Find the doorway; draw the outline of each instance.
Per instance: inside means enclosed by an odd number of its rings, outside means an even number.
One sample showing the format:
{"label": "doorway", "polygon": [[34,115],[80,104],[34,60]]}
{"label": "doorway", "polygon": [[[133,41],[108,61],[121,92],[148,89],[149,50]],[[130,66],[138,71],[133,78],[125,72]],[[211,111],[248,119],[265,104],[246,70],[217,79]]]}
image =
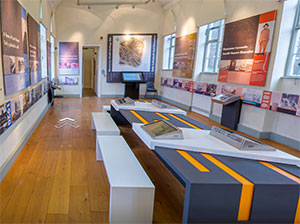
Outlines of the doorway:
{"label": "doorway", "polygon": [[92,47],[83,47],[83,84],[82,95],[83,97],[87,97],[96,96],[97,86],[96,84],[97,68],[98,52],[98,48]]}

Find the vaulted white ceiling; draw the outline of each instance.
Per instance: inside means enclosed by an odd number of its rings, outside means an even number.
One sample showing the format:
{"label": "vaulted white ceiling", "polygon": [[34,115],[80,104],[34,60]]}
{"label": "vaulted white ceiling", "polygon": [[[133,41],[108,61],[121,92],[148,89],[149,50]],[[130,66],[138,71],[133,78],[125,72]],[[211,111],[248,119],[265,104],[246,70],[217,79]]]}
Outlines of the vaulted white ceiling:
{"label": "vaulted white ceiling", "polygon": [[[178,2],[180,0],[158,0],[158,3],[159,1],[164,9],[170,8],[167,6],[172,6]],[[49,3],[54,10],[62,0],[48,0]],[[106,0],[95,0],[91,1],[88,2],[95,2],[108,1]],[[73,0],[75,1],[77,0]],[[118,0],[114,0],[116,1]],[[124,0],[123,1],[124,3]]]}

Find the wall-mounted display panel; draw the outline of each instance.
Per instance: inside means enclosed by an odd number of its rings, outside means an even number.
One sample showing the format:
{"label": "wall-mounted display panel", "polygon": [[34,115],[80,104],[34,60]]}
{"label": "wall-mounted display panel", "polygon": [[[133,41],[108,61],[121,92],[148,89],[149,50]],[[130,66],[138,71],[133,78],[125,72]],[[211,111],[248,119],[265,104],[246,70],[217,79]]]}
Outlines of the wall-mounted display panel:
{"label": "wall-mounted display panel", "polygon": [[157,34],[108,34],[108,39],[107,74],[107,82],[112,83],[122,82],[122,75],[121,75],[123,71],[132,72],[143,72],[144,77],[145,81],[154,81],[155,72],[156,64],[157,40]]}
{"label": "wall-mounted display panel", "polygon": [[79,83],[79,77],[75,76],[59,76],[59,84],[62,85],[78,85]]}
{"label": "wall-mounted display panel", "polygon": [[30,81],[28,65],[27,35],[27,27],[26,12],[24,8],[15,0],[11,0],[9,1],[1,1],[1,32],[2,54],[2,63],[3,67],[4,83],[5,95],[9,95],[19,91],[26,88],[30,85]]}
{"label": "wall-mounted display panel", "polygon": [[14,123],[36,103],[48,91],[47,82],[46,82],[32,88],[28,89],[24,92],[23,92],[19,95],[1,104],[0,105],[0,135],[3,133]]}
{"label": "wall-mounted display panel", "polygon": [[72,75],[79,76],[79,43],[77,42],[59,42],[59,76],[62,75]]}
{"label": "wall-mounted display panel", "polygon": [[41,66],[40,45],[40,27],[38,23],[36,22],[32,16],[28,14],[27,16],[28,24],[28,32],[29,52],[29,63],[30,65],[29,69],[31,81],[31,86],[40,82],[42,78],[41,73]]}
{"label": "wall-mounted display panel", "polygon": [[217,95],[228,95],[237,96],[241,97],[243,104],[277,112],[288,114],[300,117],[300,95],[285,93],[276,92],[265,90],[260,89],[248,88],[237,86],[232,86],[220,84],[216,84],[196,82],[188,80],[182,80],[171,78],[161,77],[161,86],[173,88],[185,91],[189,91],[198,94],[213,97]]}
{"label": "wall-mounted display panel", "polygon": [[175,50],[173,68],[173,77],[192,78],[193,76],[193,68],[195,59],[195,55],[196,41],[197,33],[192,33],[194,34],[184,35],[186,36],[177,37],[175,43]]}
{"label": "wall-mounted display panel", "polygon": [[223,82],[257,86],[264,86],[267,74],[271,50],[276,18],[276,10],[269,12],[234,22],[226,24],[225,28],[223,45],[219,72],[218,81]]}

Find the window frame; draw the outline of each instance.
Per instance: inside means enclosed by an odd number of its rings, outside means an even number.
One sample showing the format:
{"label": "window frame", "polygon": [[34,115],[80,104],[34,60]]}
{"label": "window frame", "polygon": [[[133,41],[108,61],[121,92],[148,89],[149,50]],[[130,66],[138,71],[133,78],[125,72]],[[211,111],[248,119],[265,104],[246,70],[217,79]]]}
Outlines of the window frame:
{"label": "window frame", "polygon": [[[169,37],[170,38],[170,43],[168,47],[168,56],[169,54],[168,60],[168,64],[167,68],[164,68],[164,58],[163,56],[163,61],[162,70],[165,71],[169,71],[173,70],[173,65],[171,63],[172,57],[171,55],[173,47],[174,49],[174,55],[175,53],[175,49],[176,37],[176,33],[170,33],[172,34],[165,35],[164,38],[164,43],[165,45],[165,39]],[[164,50],[163,54],[165,54],[165,46],[164,46]],[[174,38],[174,45],[172,45],[172,44]],[[173,54],[173,58],[174,60],[174,56]]]}
{"label": "window frame", "polygon": [[[41,68],[41,73],[42,79],[43,79],[48,77],[47,70],[48,72],[47,65],[47,55],[48,57],[47,52],[47,30],[48,30],[46,26],[41,22],[39,25],[40,27],[40,52]],[[45,40],[44,38],[45,42],[44,44],[45,50],[45,55],[42,55],[42,40],[41,36],[42,36],[41,28],[42,26],[45,30]],[[44,72],[46,75],[47,76],[43,76]],[[43,56],[45,57],[43,61]],[[46,72],[44,70],[45,68]]]}
{"label": "window frame", "polygon": [[293,56],[295,55],[294,52],[296,45],[297,39],[296,41],[297,33],[298,32],[300,32],[300,0],[298,0],[296,12],[294,22],[293,27],[290,44],[289,48],[288,55],[285,72],[284,78],[300,78],[300,72],[296,75],[291,74],[292,72],[292,64]]}
{"label": "window frame", "polygon": [[[53,81],[56,79],[55,61],[55,36],[51,34],[50,37],[51,58],[51,69],[50,80]],[[53,44],[52,42],[53,39]]]}
{"label": "window frame", "polygon": [[[200,73],[211,74],[218,74],[219,70],[219,68],[217,68],[217,60],[220,60],[221,56],[222,48],[220,52],[219,51],[220,55],[218,55],[218,50],[220,46],[223,42],[223,39],[225,27],[225,18],[222,19],[218,20],[217,20],[213,22],[206,24],[207,28],[205,32],[205,44],[204,51],[203,55],[202,68]],[[213,44],[211,43],[217,43],[216,52],[214,56],[214,68],[213,72],[205,71],[205,64],[207,59],[211,59],[208,57],[207,56],[208,48],[209,44]],[[209,40],[209,34],[211,30],[215,30],[213,29],[218,29],[218,38],[213,40]],[[218,26],[210,27],[210,25],[216,23],[214,22],[220,21],[220,23]],[[224,29],[222,30],[224,31],[220,32],[222,28]]]}

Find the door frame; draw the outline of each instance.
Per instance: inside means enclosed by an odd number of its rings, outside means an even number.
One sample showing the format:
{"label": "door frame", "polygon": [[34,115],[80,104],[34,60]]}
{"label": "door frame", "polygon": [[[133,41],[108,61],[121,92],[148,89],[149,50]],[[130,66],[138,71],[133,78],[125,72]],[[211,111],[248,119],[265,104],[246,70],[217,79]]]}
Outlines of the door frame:
{"label": "door frame", "polygon": [[97,49],[97,65],[95,70],[96,70],[95,78],[95,82],[93,84],[93,89],[97,96],[100,97],[101,95],[101,45],[97,44],[91,45],[82,45],[81,52],[82,50],[81,65],[82,63],[81,73],[82,71],[81,87],[82,85],[81,92],[82,93],[84,79],[84,75],[83,54],[83,49],[86,48],[93,48]]}

